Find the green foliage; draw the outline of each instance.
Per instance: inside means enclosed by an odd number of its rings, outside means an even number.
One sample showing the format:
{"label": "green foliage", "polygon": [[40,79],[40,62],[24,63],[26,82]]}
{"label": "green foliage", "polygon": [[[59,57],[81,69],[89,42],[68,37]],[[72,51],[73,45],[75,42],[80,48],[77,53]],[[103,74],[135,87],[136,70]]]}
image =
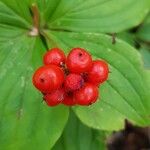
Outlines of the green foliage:
{"label": "green foliage", "polygon": [[[137,125],[146,126],[150,124],[150,103],[149,99],[150,95],[150,72],[145,70],[142,61],[140,53],[133,47],[135,38],[140,39],[139,43],[143,46],[140,51],[144,59],[145,65],[149,64],[150,57],[149,54],[149,18],[143,24],[142,22],[149,11],[150,5],[149,0],[94,0],[37,0],[0,0],[0,86],[0,146],[2,150],[47,150],[51,149],[57,140],[61,137],[54,150],[58,150],[65,146],[62,150],[84,149],[83,147],[94,149],[101,149],[98,147],[105,147],[103,142],[99,141],[99,137],[105,138],[105,133],[102,129],[107,131],[118,130],[123,128],[125,118]],[[98,102],[92,106],[86,107],[77,106],[72,109],[81,122],[73,115],[70,116],[69,121],[63,133],[63,130],[67,122],[69,114],[69,107],[62,106],[51,108],[47,107],[42,101],[42,96],[32,85],[32,75],[35,69],[42,64],[42,56],[46,49],[57,46],[63,48],[67,54],[72,47],[80,46],[87,49],[92,54],[94,59],[105,59],[109,64],[111,73],[107,82],[100,87],[100,97]],[[112,38],[105,33],[115,33],[116,31],[123,40],[117,39],[115,44],[112,44]],[[135,35],[123,30],[126,30],[139,24],[142,23],[138,31]],[[37,8],[36,13],[33,9],[33,4]],[[39,31],[39,33],[32,29],[36,27]],[[74,144],[69,138],[73,138],[75,142]],[[72,134],[71,130],[72,128],[76,128]],[[127,44],[124,39],[133,46]],[[120,32],[124,31],[123,37]],[[87,126],[94,128],[95,129],[88,128]],[[32,19],[36,16],[36,20]],[[94,130],[99,129],[100,131]]]}
{"label": "green foliage", "polygon": [[73,113],[70,113],[70,116],[68,122],[62,135],[59,140],[56,144],[52,150],[63,150],[61,149],[68,150],[78,150],[76,149],[83,150],[94,150],[101,149],[106,150],[106,148],[105,144],[106,140],[105,140],[109,133],[107,133],[103,131],[94,130],[90,128],[89,128],[81,123]]}
{"label": "green foliage", "polygon": [[[139,24],[139,23],[148,12],[149,10],[148,3],[150,2],[147,0],[121,0],[123,1],[117,0],[85,0],[87,1],[81,0],[74,0],[66,1],[68,0],[64,0],[59,2],[59,4],[49,19],[48,22],[50,29],[62,29],[74,31],[81,31],[81,32],[85,31],[92,32],[90,31],[97,32],[117,32],[135,25]],[[51,1],[48,3],[51,4]],[[51,8],[50,11],[51,13]]]}
{"label": "green foliage", "polygon": [[142,40],[148,42],[150,42],[150,14],[149,14],[146,19],[144,23],[142,24],[137,33],[137,37]]}
{"label": "green foliage", "polygon": [[146,46],[145,46],[141,48],[140,51],[140,52],[142,56],[142,58],[144,62],[144,66],[146,69],[150,69],[150,48]]}

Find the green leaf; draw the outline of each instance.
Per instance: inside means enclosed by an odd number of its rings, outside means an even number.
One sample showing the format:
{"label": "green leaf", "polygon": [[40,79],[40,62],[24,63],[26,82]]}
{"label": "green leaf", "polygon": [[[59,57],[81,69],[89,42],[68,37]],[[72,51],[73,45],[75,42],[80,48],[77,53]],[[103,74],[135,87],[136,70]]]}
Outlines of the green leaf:
{"label": "green leaf", "polygon": [[[32,17],[31,19],[30,9],[29,11],[31,4],[34,0],[25,0],[21,1],[17,0],[0,0],[1,2],[2,3],[6,5],[3,7],[7,7],[7,9],[8,9],[18,16],[21,16],[19,17],[23,18],[28,22],[32,23]],[[6,9],[5,13],[8,12]]]}
{"label": "green leaf", "polygon": [[141,53],[144,64],[144,66],[146,69],[150,69],[150,48],[147,46],[142,46],[140,50],[140,54]]}
{"label": "green leaf", "polygon": [[[49,19],[50,21],[51,16],[52,16],[56,9],[59,5],[59,3],[62,1],[60,0],[48,0],[47,2],[46,0],[45,8],[44,6],[43,12],[46,24]],[[69,1],[68,2],[69,4]]]}
{"label": "green leaf", "polygon": [[1,82],[0,91],[0,144],[2,150],[34,150],[32,149],[41,150],[49,150],[55,143],[60,136],[68,118],[68,108],[61,106],[53,108],[49,108],[42,100],[42,95],[33,87],[32,82],[32,75],[35,69],[42,64],[41,57],[45,51],[46,48],[38,37],[37,38],[29,37],[25,31],[21,29],[4,25],[1,25],[0,28],[0,84]]}
{"label": "green leaf", "polygon": [[[17,7],[19,6],[15,3],[12,3],[12,0],[11,1],[9,0],[5,0],[4,2],[0,1],[0,24],[11,25],[20,27],[25,28],[30,28],[31,26],[29,22],[23,18],[23,16],[19,15],[23,13],[17,12],[15,11],[20,9],[18,8],[21,8],[20,11],[23,12],[22,9],[22,7]],[[18,3],[24,3],[24,1],[22,2],[23,1],[18,1]],[[23,5],[21,4],[19,4],[23,6],[23,8],[27,8]],[[15,6],[15,9],[11,8],[14,6]],[[13,6],[9,6],[12,4],[13,4]],[[31,17],[31,15],[28,16]],[[7,4],[9,5],[6,5]],[[28,9],[29,11],[29,8]]]}
{"label": "green leaf", "polygon": [[121,39],[126,42],[133,46],[134,46],[136,42],[135,37],[135,35],[130,33],[126,31],[119,33],[115,36],[117,36],[117,38]]}
{"label": "green leaf", "polygon": [[108,81],[100,86],[100,96],[99,101],[95,104],[91,106],[87,107],[82,107],[80,106],[74,107],[74,111],[82,122],[91,127],[98,129],[115,130],[119,129],[123,127],[124,120],[125,118],[129,120],[138,125],[144,126],[150,124],[149,113],[150,115],[150,104],[149,99],[150,93],[147,91],[150,91],[148,87],[147,81],[145,81],[145,72],[142,67],[141,58],[138,52],[132,47],[126,43],[120,40],[116,40],[116,44],[112,44],[112,40],[109,36],[101,34],[85,33],[79,33],[51,32],[47,32],[50,38],[54,40],[58,45],[63,48],[68,52],[73,47],[81,47],[85,48],[90,51],[90,52],[95,59],[99,59],[98,58],[106,60],[109,64],[111,72],[109,75]]}
{"label": "green leaf", "polygon": [[63,133],[61,137],[57,143],[55,145],[52,150],[88,150],[106,150],[106,146],[105,144],[107,133],[106,133],[103,131],[94,130],[90,128],[89,128],[81,123],[73,113],[72,112],[69,118],[68,124],[67,124]]}
{"label": "green leaf", "polygon": [[47,4],[46,15],[46,17],[48,13],[51,16],[45,19],[49,19],[49,28],[54,30],[59,29],[72,31],[101,32],[117,32],[130,28],[139,24],[143,19],[148,12],[149,10],[149,0],[121,0],[123,1],[117,0],[110,0],[112,1],[106,0],[72,0],[66,1],[68,0],[64,0],[55,2],[49,1]]}
{"label": "green leaf", "polygon": [[150,42],[150,13],[144,22],[141,26],[137,33],[137,37],[142,40],[145,41]]}

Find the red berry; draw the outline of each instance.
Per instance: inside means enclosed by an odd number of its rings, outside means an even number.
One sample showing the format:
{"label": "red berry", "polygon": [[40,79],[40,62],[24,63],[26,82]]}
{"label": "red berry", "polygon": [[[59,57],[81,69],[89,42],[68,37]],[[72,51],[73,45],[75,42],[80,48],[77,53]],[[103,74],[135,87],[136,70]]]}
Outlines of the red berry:
{"label": "red berry", "polygon": [[49,107],[50,106],[55,106],[61,103],[64,98],[64,92],[65,94],[64,89],[58,89],[54,91],[53,91],[50,93],[45,94],[43,98]]}
{"label": "red berry", "polygon": [[98,92],[98,87],[89,83],[86,83],[80,90],[75,92],[75,97],[77,104],[82,105],[89,105],[96,102],[96,101],[98,97],[99,91]]}
{"label": "red berry", "polygon": [[66,59],[64,52],[60,49],[58,48],[54,48],[46,52],[43,58],[43,63],[46,65],[53,64],[59,66],[63,63],[65,63],[65,59]]}
{"label": "red berry", "polygon": [[66,77],[64,85],[66,90],[69,91],[74,91],[79,89],[83,86],[84,82],[84,81],[81,75],[77,74],[70,74]]}
{"label": "red berry", "polygon": [[63,101],[62,102],[63,104],[67,106],[71,106],[76,105],[76,103],[73,93],[69,92],[70,93],[66,93]]}
{"label": "red berry", "polygon": [[69,54],[66,61],[66,64],[70,72],[75,73],[80,73],[88,71],[91,68],[92,64],[92,60],[91,56],[88,52],[81,48],[73,48]]}
{"label": "red berry", "polygon": [[105,81],[106,80],[107,80],[109,72],[108,64],[104,61],[102,60],[97,60],[93,61],[93,62],[91,70],[88,72],[88,82],[92,83],[97,85]]}
{"label": "red berry", "polygon": [[55,90],[57,89],[61,86],[64,81],[64,74],[62,70],[57,66],[53,65],[46,65],[48,66],[43,66],[36,70],[33,76],[32,81],[35,87],[42,92],[46,93],[48,92],[52,92],[50,91]]}

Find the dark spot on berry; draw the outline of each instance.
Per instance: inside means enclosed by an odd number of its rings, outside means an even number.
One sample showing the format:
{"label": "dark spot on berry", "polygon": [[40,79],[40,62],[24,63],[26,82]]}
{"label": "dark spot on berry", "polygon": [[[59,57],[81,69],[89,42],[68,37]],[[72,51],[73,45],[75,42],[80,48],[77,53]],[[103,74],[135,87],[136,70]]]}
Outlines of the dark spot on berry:
{"label": "dark spot on berry", "polygon": [[67,94],[67,96],[71,96],[70,97],[74,94],[70,91],[68,91]]}
{"label": "dark spot on berry", "polygon": [[80,51],[78,55],[80,57],[83,55]]}
{"label": "dark spot on berry", "polygon": [[41,77],[40,82],[44,83],[45,80],[42,78]]}

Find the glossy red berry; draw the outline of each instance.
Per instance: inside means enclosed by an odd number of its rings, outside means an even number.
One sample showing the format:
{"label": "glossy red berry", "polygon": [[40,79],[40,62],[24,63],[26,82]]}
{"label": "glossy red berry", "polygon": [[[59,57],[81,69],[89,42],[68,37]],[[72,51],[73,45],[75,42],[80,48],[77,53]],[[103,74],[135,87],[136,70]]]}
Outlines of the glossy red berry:
{"label": "glossy red berry", "polygon": [[60,49],[58,48],[54,48],[46,52],[44,56],[43,57],[43,63],[46,65],[53,64],[59,66],[63,63],[65,63],[65,59],[66,59],[64,52]]}
{"label": "glossy red berry", "polygon": [[78,73],[87,72],[89,69],[90,71],[90,69],[92,65],[92,60],[91,56],[88,52],[81,48],[73,48],[69,54],[66,61],[66,64],[70,72],[74,73]]}
{"label": "glossy red berry", "polygon": [[69,91],[74,91],[79,89],[83,86],[84,82],[84,81],[81,75],[77,74],[74,74],[72,73],[67,76],[66,77],[64,85],[66,90]]}
{"label": "glossy red berry", "polygon": [[92,67],[90,71],[88,73],[88,82],[92,83],[97,85],[104,82],[106,80],[107,80],[109,72],[108,64],[104,61],[102,60],[96,60],[94,61],[93,62]]}
{"label": "glossy red berry", "polygon": [[45,65],[47,66],[43,66],[36,70],[33,76],[32,81],[35,87],[42,92],[47,93],[47,92],[51,92],[53,90],[60,88],[60,87],[64,81],[64,74],[62,70],[57,66],[53,65]]}
{"label": "glossy red berry", "polygon": [[70,92],[71,93],[66,93],[63,101],[62,100],[62,104],[66,105],[67,106],[72,106],[76,105],[76,100],[75,102],[74,94]]}
{"label": "glossy red berry", "polygon": [[65,94],[64,89],[58,89],[54,91],[53,91],[50,93],[45,94],[43,98],[49,107],[50,106],[55,106],[59,104],[63,101],[64,97],[64,92]]}
{"label": "glossy red berry", "polygon": [[99,91],[98,92],[98,87],[89,83],[86,83],[79,91],[75,92],[75,97],[77,104],[82,105],[92,105],[90,104],[95,103],[98,97]]}

